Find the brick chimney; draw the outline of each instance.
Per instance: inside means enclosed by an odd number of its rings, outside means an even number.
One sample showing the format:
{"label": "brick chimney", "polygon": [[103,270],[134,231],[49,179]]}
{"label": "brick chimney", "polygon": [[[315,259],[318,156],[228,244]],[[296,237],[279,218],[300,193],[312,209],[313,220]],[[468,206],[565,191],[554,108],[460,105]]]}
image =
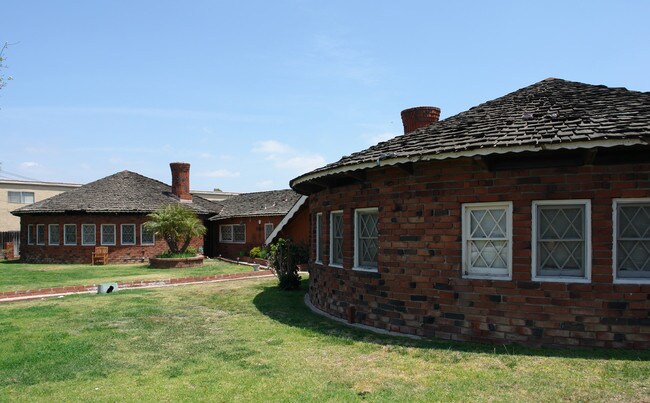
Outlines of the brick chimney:
{"label": "brick chimney", "polygon": [[181,202],[192,202],[192,196],[190,193],[190,179],[189,175],[190,167],[190,163],[178,162],[169,163],[170,165],[172,176],[172,193],[180,198]]}
{"label": "brick chimney", "polygon": [[427,127],[427,126],[438,121],[440,114],[440,109],[436,107],[426,106],[421,106],[402,110],[401,115],[404,128],[404,134],[412,132],[419,128]]}

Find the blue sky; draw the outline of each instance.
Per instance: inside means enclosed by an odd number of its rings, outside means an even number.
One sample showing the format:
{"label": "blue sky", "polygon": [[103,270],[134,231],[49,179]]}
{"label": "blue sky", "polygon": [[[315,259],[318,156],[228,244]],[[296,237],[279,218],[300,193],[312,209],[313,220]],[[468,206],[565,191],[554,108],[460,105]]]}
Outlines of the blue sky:
{"label": "blue sky", "polygon": [[185,1],[23,1],[3,3],[0,30],[0,42],[18,43],[7,49],[5,74],[14,77],[0,93],[0,161],[4,171],[39,180],[86,183],[125,169],[170,183],[169,161],[191,162],[191,188],[244,192],[286,188],[291,178],[401,133],[400,110],[414,106],[429,105],[441,107],[443,118],[549,77],[650,92],[649,1],[451,1]]}

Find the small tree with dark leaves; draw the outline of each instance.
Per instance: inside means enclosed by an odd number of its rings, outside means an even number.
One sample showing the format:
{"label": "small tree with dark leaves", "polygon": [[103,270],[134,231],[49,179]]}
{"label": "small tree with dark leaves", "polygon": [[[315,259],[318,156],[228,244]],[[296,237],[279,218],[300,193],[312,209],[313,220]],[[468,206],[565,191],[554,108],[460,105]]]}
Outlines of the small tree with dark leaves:
{"label": "small tree with dark leaves", "polygon": [[272,270],[279,280],[279,288],[285,290],[296,290],[300,289],[301,281],[301,277],[298,273],[297,263],[294,248],[290,239],[286,239],[280,238],[270,246],[269,261]]}

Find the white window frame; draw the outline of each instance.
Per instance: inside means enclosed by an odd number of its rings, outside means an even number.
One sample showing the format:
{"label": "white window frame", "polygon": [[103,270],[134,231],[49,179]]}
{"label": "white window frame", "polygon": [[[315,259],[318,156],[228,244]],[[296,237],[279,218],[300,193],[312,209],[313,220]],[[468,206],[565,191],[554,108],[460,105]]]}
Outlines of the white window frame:
{"label": "white window frame", "polygon": [[[136,226],[135,224],[121,224],[120,227],[120,244],[126,246],[131,246],[136,245],[137,241]],[[124,231],[122,230],[127,226],[132,226],[133,230],[133,242],[131,243],[126,243],[125,244],[123,235]]]}
{"label": "white window frame", "polygon": [[[532,206],[532,221],[531,252],[531,276],[533,281],[546,282],[577,283],[591,283],[592,250],[591,239],[591,200],[587,199],[570,199],[568,200],[541,200],[533,201]],[[572,206],[579,207],[584,206],[584,245],[585,249],[584,262],[584,276],[579,277],[563,276],[546,276],[537,274],[537,257],[538,249],[537,245],[538,241],[537,237],[538,227],[537,219],[539,206]]]}
{"label": "white window frame", "polygon": [[617,262],[618,258],[617,256],[618,250],[618,209],[619,205],[632,204],[646,204],[650,205],[650,198],[617,198],[612,200],[612,241],[612,268],[614,283],[623,284],[646,284],[650,283],[650,277],[619,277],[618,274]]}
{"label": "white window frame", "polygon": [[[49,224],[48,227],[48,245],[53,246],[59,246],[60,244],[60,239],[59,224]],[[52,236],[53,232],[57,234],[58,240],[56,243],[52,242]],[[56,230],[53,230],[53,227],[56,227]]]}
{"label": "white window frame", "polygon": [[[246,232],[246,224],[225,224],[219,226],[219,243],[224,243],[245,244],[247,235]],[[239,227],[237,226],[242,226],[244,230],[244,239],[242,240],[235,240],[235,227]],[[224,240],[223,237],[223,231],[222,233],[224,227],[230,227],[231,231],[231,235],[232,239],[228,240]]]}
{"label": "white window frame", "polygon": [[34,245],[35,243],[35,239],[34,224],[28,224],[27,227],[27,244],[30,245]]}
{"label": "white window frame", "polygon": [[155,234],[152,230],[152,242],[145,242],[143,238],[143,236],[146,231],[144,224],[141,224],[140,227],[140,244],[143,246],[148,246],[155,245]]}
{"label": "white window frame", "polygon": [[[329,266],[333,267],[342,268],[343,266],[343,256],[340,258],[342,259],[340,263],[333,262],[334,252],[334,243],[335,239],[334,234],[335,227],[333,223],[334,223],[334,216],[340,216],[343,225],[344,225],[343,220],[343,210],[336,210],[330,212],[330,217],[329,221],[330,229],[330,236],[329,259]],[[344,239],[344,233],[341,237],[341,243]]]}
{"label": "white window frame", "polygon": [[315,263],[321,264],[323,263],[322,258],[323,253],[322,246],[323,248],[322,241],[322,235],[323,217],[322,213],[316,213],[315,220],[315,248],[316,246],[315,255]]}
{"label": "white window frame", "polygon": [[[264,239],[266,240],[273,232],[274,228],[274,224],[272,223],[265,223],[264,226]],[[267,229],[270,228],[270,231]]]}
{"label": "white window frame", "polygon": [[[35,201],[35,194],[34,192],[22,191],[8,191],[7,195],[7,199],[8,203],[15,204],[33,204]],[[26,194],[27,195],[31,196],[32,201],[28,203],[25,199]],[[17,201],[13,201],[12,202],[11,197],[13,193],[14,197],[17,195],[19,200]]]}
{"label": "white window frame", "polygon": [[[92,246],[96,245],[96,225],[94,224],[81,224],[81,245],[84,246]],[[92,227],[94,236],[93,237],[93,241],[91,242],[87,242],[84,238],[84,227]]]}
{"label": "white window frame", "polygon": [[43,224],[37,224],[36,227],[36,234],[35,232],[36,238],[36,244],[39,245],[45,245],[45,225]]}
{"label": "white window frame", "polygon": [[370,208],[363,208],[355,209],[354,216],[354,263],[353,270],[359,271],[374,272],[378,272],[378,260],[377,263],[377,267],[372,267],[360,266],[359,259],[359,254],[360,250],[359,243],[359,218],[360,214],[373,212],[377,214],[378,223],[377,224],[378,228],[377,229],[378,232],[377,237],[378,248],[377,259],[379,256],[379,211],[378,207],[372,207]]}
{"label": "white window frame", "polygon": [[[462,226],[462,266],[463,270],[462,277],[473,279],[486,279],[507,281],[512,280],[512,276],[513,266],[512,262],[513,238],[513,227],[512,223],[513,205],[511,201],[506,202],[467,203],[462,205],[462,214],[461,218]],[[478,268],[470,267],[471,257],[471,249],[467,245],[474,240],[470,239],[471,227],[470,212],[478,210],[489,210],[492,209],[504,209],[506,213],[506,236],[505,240],[507,243],[507,269],[493,268]],[[480,238],[486,240],[493,240],[497,238]]]}
{"label": "white window frame", "polygon": [[[73,246],[77,245],[78,241],[77,230],[77,225],[75,224],[64,224],[64,232],[63,230],[64,239],[63,241],[65,246]],[[67,235],[67,228],[68,228],[70,227],[74,228],[75,239],[75,243],[68,243],[66,233]]]}
{"label": "white window frame", "polygon": [[[116,244],[117,237],[116,228],[116,224],[101,224],[100,231],[100,244],[103,246],[115,246]],[[110,242],[104,242],[104,233],[103,228],[105,227],[109,227],[109,226],[113,227],[113,234],[114,238],[112,243]]]}

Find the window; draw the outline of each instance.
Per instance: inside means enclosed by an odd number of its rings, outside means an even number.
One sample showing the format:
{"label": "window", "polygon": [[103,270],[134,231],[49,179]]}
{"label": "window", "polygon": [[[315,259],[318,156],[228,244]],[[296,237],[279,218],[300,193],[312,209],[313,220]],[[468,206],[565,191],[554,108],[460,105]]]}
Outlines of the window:
{"label": "window", "polygon": [[621,282],[632,281],[650,281],[650,199],[615,199],[614,204],[614,215],[613,219],[614,235],[613,261],[614,265],[614,279]]}
{"label": "window", "polygon": [[82,236],[81,243],[83,245],[95,245],[96,243],[96,236],[95,225],[93,224],[82,224],[81,229],[81,238]]}
{"label": "window", "polygon": [[366,209],[359,209],[355,210],[355,218],[354,222],[355,228],[355,243],[354,268],[362,270],[377,271],[378,267],[377,257],[378,255],[378,208],[368,208]]}
{"label": "window", "polygon": [[265,239],[266,240],[272,233],[274,229],[274,227],[273,223],[265,223],[264,227]]}
{"label": "window", "polygon": [[322,263],[323,259],[322,236],[322,213],[316,213],[316,233],[315,237],[316,241],[316,257],[315,261],[318,263]]}
{"label": "window", "polygon": [[26,204],[30,204],[34,203],[34,192],[24,192],[8,191],[8,203]]}
{"label": "window", "polygon": [[37,225],[36,226],[36,243],[39,245],[45,245],[45,225],[43,224],[39,224]]}
{"label": "window", "polygon": [[343,261],[343,211],[335,211],[330,213],[330,266],[342,267]]}
{"label": "window", "polygon": [[48,244],[51,245],[59,245],[60,243],[59,225],[57,224],[49,224],[48,229],[48,238],[49,236]]}
{"label": "window", "polygon": [[533,201],[532,245],[533,279],[539,281],[564,281],[585,282],[590,280],[590,202],[586,200],[570,200],[566,201]]}
{"label": "window", "polygon": [[101,224],[101,245],[115,245],[116,241],[116,228],[115,224]]}
{"label": "window", "polygon": [[144,224],[141,224],[141,245],[154,245],[155,243],[155,235],[153,231],[147,229]]}
{"label": "window", "polygon": [[512,267],[512,203],[485,203],[463,204],[462,209],[462,221],[463,277],[470,278],[482,278],[511,279]]}
{"label": "window", "polygon": [[35,239],[34,226],[33,224],[29,224],[27,227],[27,241],[28,245],[32,245],[35,244]]}
{"label": "window", "polygon": [[76,225],[74,224],[65,224],[64,227],[64,245],[76,245],[77,243]]}
{"label": "window", "polygon": [[135,224],[121,224],[121,245],[135,245],[136,243]]}
{"label": "window", "polygon": [[246,243],[246,228],[245,224],[233,224],[231,225],[220,225],[220,242],[225,243]]}

